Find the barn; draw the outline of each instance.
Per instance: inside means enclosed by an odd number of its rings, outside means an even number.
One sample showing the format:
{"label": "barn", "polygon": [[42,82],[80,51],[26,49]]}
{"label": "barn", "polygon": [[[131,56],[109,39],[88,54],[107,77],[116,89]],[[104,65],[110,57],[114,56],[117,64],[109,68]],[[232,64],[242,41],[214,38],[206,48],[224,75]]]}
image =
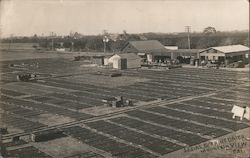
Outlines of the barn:
{"label": "barn", "polygon": [[181,56],[181,62],[190,63],[190,59],[198,59],[199,57],[199,51],[201,50],[195,49],[178,49],[178,47],[176,46],[166,46],[162,45],[159,41],[155,40],[148,40],[144,41],[130,41],[123,47],[121,51],[124,53],[135,53],[142,58],[144,62],[163,62],[170,59],[180,59]]}
{"label": "barn", "polygon": [[129,41],[121,50],[121,52],[126,53],[135,53],[146,61],[150,62],[154,62],[156,60],[160,57],[161,58],[171,58],[171,53],[169,53],[165,47],[159,41],[155,40],[147,40],[143,41]]}
{"label": "barn", "polygon": [[199,52],[201,60],[216,62],[228,64],[239,61],[243,61],[247,59],[249,54],[249,48],[245,46],[241,45],[227,45],[229,46],[225,46],[211,47],[202,51]]}
{"label": "barn", "polygon": [[123,53],[121,54],[116,54],[112,56],[108,59],[108,63],[111,64],[113,64],[113,68],[118,69],[124,69],[137,68],[141,67],[141,58],[137,55],[133,53]]}

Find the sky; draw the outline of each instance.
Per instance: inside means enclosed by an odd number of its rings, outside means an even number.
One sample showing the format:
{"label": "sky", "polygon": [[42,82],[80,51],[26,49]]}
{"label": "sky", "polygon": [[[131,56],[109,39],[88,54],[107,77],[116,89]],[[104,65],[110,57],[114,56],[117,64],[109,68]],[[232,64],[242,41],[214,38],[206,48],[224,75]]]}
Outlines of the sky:
{"label": "sky", "polygon": [[129,33],[162,32],[163,33],[184,32],[184,26],[191,26],[191,31],[200,32],[206,27],[211,26],[220,31],[245,30],[249,29],[249,0],[0,0],[0,33],[1,37],[7,37],[11,35],[16,36],[45,35],[49,35],[52,31],[58,35],[67,35],[71,32],[78,32],[85,35],[92,35],[101,34],[104,29],[112,33],[121,33],[124,29]]}

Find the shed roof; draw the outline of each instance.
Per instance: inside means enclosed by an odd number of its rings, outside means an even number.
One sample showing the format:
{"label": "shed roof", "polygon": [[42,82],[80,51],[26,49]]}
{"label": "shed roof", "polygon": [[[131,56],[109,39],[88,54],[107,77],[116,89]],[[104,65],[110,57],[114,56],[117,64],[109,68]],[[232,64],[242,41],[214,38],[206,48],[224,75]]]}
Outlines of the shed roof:
{"label": "shed roof", "polygon": [[124,53],[120,54],[116,54],[122,58],[131,59],[135,59],[139,58],[139,56],[133,53]]}
{"label": "shed roof", "polygon": [[142,52],[161,52],[166,50],[166,49],[159,41],[155,40],[146,40],[144,41],[129,41],[127,45],[124,48],[129,44],[130,44],[139,51]]}
{"label": "shed roof", "polygon": [[200,49],[178,49],[176,50],[166,50],[163,54],[162,52],[158,52],[152,53],[153,55],[158,56],[167,56],[165,55],[171,56],[171,53],[180,54],[190,54],[188,55],[192,54],[195,55],[193,54],[197,54],[202,50]]}
{"label": "shed roof", "polygon": [[200,49],[179,49],[177,50],[168,50],[168,52],[179,53],[198,53],[202,50]]}
{"label": "shed roof", "polygon": [[215,47],[211,47],[202,51],[201,52],[205,51],[205,50],[214,49],[223,53],[231,53],[236,52],[249,51],[249,48],[245,46],[241,45],[230,45],[226,46],[221,46]]}

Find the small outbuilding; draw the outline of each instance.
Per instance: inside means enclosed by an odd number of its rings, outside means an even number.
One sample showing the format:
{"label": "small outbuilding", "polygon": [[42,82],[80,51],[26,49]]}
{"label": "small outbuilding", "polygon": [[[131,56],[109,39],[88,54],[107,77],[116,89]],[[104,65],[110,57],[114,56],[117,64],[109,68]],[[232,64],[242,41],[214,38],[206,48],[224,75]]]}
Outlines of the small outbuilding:
{"label": "small outbuilding", "polygon": [[223,46],[213,47],[200,51],[199,55],[200,55],[201,60],[216,62],[228,64],[239,61],[243,61],[248,58],[249,52],[249,48],[245,46],[241,45],[230,45],[226,46]]}
{"label": "small outbuilding", "polygon": [[92,56],[92,60],[91,58],[93,64],[100,65],[104,65],[104,60],[105,56]]}
{"label": "small outbuilding", "polygon": [[133,53],[123,53],[121,54],[116,54],[109,58],[108,60],[108,64],[112,64],[113,66],[113,68],[118,69],[124,69],[137,68],[141,67],[141,58],[137,55]]}

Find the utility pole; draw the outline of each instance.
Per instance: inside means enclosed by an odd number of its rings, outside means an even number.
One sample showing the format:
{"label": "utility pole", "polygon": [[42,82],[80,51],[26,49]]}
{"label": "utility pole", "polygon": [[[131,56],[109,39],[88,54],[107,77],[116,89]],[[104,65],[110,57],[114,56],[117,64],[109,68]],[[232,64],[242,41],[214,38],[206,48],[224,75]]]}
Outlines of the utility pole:
{"label": "utility pole", "polygon": [[72,39],[71,46],[71,50],[73,53],[74,49],[74,43]]}
{"label": "utility pole", "polygon": [[108,34],[107,30],[103,30],[104,38],[103,36],[104,49],[104,54],[106,51],[106,43],[109,42]]}
{"label": "utility pole", "polygon": [[13,34],[11,34],[10,37],[9,46],[8,47],[8,51],[10,51],[11,44],[13,43]]}
{"label": "utility pole", "polygon": [[190,49],[190,38],[191,26],[185,26],[185,32],[187,32],[188,38],[188,49]]}
{"label": "utility pole", "polygon": [[104,54],[106,51],[106,44],[109,40],[110,39],[106,36],[103,37],[104,47]]}
{"label": "utility pole", "polygon": [[55,33],[53,32],[51,32],[51,41],[52,39],[51,43],[52,47],[51,45],[52,48],[51,48],[53,52],[54,48],[54,41]]}

